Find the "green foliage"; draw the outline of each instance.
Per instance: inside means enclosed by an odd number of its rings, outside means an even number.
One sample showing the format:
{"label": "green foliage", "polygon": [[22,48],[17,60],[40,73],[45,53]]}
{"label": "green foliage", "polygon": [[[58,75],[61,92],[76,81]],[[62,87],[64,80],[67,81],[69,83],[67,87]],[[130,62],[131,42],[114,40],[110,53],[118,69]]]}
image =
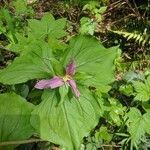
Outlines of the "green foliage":
{"label": "green foliage", "polygon": [[102,15],[106,10],[107,8],[107,6],[103,6],[103,5],[99,3],[101,2],[96,1],[89,1],[88,4],[86,4],[83,8],[83,10],[89,10],[95,17],[97,22],[101,22],[103,18]]}
{"label": "green foliage", "polygon": [[111,133],[110,135],[107,128],[103,126],[101,127],[100,128],[98,131],[97,130],[95,134],[96,140],[97,142],[101,140],[103,140],[109,142],[111,141],[112,137]]}
{"label": "green foliage", "polygon": [[133,94],[133,86],[130,84],[126,84],[128,85],[124,85],[120,86],[119,91],[125,95],[130,96]]}
{"label": "green foliage", "polygon": [[30,33],[35,37],[41,40],[47,38],[52,37],[58,39],[66,35],[66,32],[63,30],[66,24],[66,19],[62,18],[57,20],[55,20],[53,16],[49,14],[45,14],[40,21],[35,19],[32,19],[28,20],[29,29],[29,33]]}
{"label": "green foliage", "polygon": [[125,81],[129,83],[135,80],[139,80],[144,81],[145,78],[143,74],[135,72],[136,71],[130,71],[126,72],[123,78]]}
{"label": "green foliage", "polygon": [[89,150],[93,149],[91,150],[96,150],[102,148],[104,148],[103,143],[104,142],[108,143],[110,142],[112,138],[112,134],[110,134],[108,129],[106,128],[108,127],[102,126],[100,128],[95,131],[94,135],[92,134],[87,137],[86,136],[86,141],[83,146],[84,146],[84,148],[85,150]]}
{"label": "green foliage", "polygon": [[47,43],[40,42],[35,45],[33,44],[28,51],[25,51],[24,54],[14,60],[15,61],[6,68],[5,69],[0,71],[0,82],[6,84],[14,84],[23,83],[29,80],[39,78],[47,78],[51,76],[52,76],[53,70],[51,64],[52,52]]}
{"label": "green foliage", "polygon": [[[26,18],[26,17],[30,18],[34,16],[35,15],[32,7],[27,5],[27,1],[25,0],[15,0],[10,3],[8,8],[4,8],[6,7],[0,9],[0,24],[1,28],[0,29],[0,33],[6,34],[4,35],[7,36],[9,42],[14,44],[18,42],[18,40],[16,36],[16,34],[21,33],[25,34],[23,33],[27,32],[25,30],[26,23],[24,22]],[[9,11],[12,9],[14,9],[14,11]]]}
{"label": "green foliage", "polygon": [[134,42],[136,42],[144,46],[144,45],[149,44],[150,44],[150,35],[146,33],[142,33],[141,35],[141,33],[133,32],[129,33],[131,32],[120,31],[116,31],[110,30],[113,32],[117,34],[121,35],[127,39],[128,40],[132,39],[136,41]]}
{"label": "green foliage", "polygon": [[122,124],[123,120],[121,119],[125,112],[126,108],[122,106],[122,105],[117,99],[111,98],[110,97],[108,106],[106,106],[105,111],[106,111],[106,115],[107,117],[105,118],[109,119],[107,120],[117,125],[118,126],[120,126]]}
{"label": "green foliage", "polygon": [[[57,90],[47,90],[43,92],[42,97],[42,102],[33,110],[31,120],[32,125],[37,133],[41,139],[50,141],[68,149],[79,149],[81,144],[82,138],[88,134],[90,130],[94,128],[98,122],[103,110],[101,110],[101,104],[100,100],[103,98],[98,98],[94,97],[92,92],[88,88],[88,86],[98,86],[103,88],[102,92],[109,91],[105,87],[114,80],[114,61],[117,55],[118,47],[113,47],[108,49],[103,47],[99,41],[89,36],[80,36],[75,37],[71,40],[67,50],[63,55],[63,57],[57,58],[53,55],[53,51],[46,42],[42,41],[35,44],[35,43],[30,44],[30,49],[22,52],[20,56],[13,61],[9,66],[4,69],[0,71],[0,82],[4,84],[14,84],[23,83],[33,79],[42,79],[49,78],[56,75],[60,76],[64,73],[64,69],[68,63],[69,60],[73,58],[76,63],[76,72],[75,79],[78,85],[81,95],[78,101],[71,92],[67,90],[62,87]],[[40,36],[41,32],[35,33]],[[105,67],[111,68],[107,71]],[[103,77],[101,74],[103,71]]]}
{"label": "green foliage", "polygon": [[11,51],[19,53],[23,51],[29,50],[32,45],[37,43],[40,41],[44,41],[48,43],[51,48],[56,49],[63,49],[65,48],[65,44],[61,44],[63,43],[57,40],[63,37],[67,34],[64,30],[64,29],[66,25],[66,20],[67,19],[63,18],[56,20],[54,18],[51,14],[45,14],[42,18],[41,20],[33,19],[29,19],[28,21],[28,25],[27,29],[28,31],[26,36],[26,34],[24,35],[20,34],[16,34],[18,41],[17,43],[12,43],[8,46],[11,50]]}
{"label": "green foliage", "polygon": [[[63,59],[64,65],[65,66],[70,58],[74,58],[77,63],[77,77],[75,74],[75,78],[82,84],[90,86],[95,86],[106,85],[110,83],[114,80],[114,74],[113,74],[115,67],[113,64],[118,52],[118,47],[114,47],[107,49],[101,44],[96,39],[89,36],[77,36],[70,41],[70,43],[69,47],[66,52]],[[109,70],[104,69],[106,68],[109,68]],[[83,74],[83,73],[85,73],[84,77]],[[90,69],[88,68],[92,68],[92,70]],[[103,76],[101,75],[103,72]],[[107,57],[107,61],[106,59]]]}
{"label": "green foliage", "polygon": [[88,34],[93,35],[96,27],[96,23],[95,23],[91,20],[88,18],[85,17],[81,18],[80,22],[81,26],[79,30],[80,33],[83,34]]}
{"label": "green foliage", "polygon": [[11,5],[14,6],[15,10],[15,13],[18,15],[27,15],[25,16],[30,15],[30,16],[34,15],[34,12],[31,6],[28,6],[28,1],[26,0],[16,0],[12,2]]}
{"label": "green foliage", "polygon": [[126,123],[128,128],[128,132],[130,133],[131,137],[130,136],[131,140],[131,147],[134,146],[138,147],[136,146],[138,145],[140,140],[146,133],[149,134],[150,134],[150,125],[149,127],[150,121],[150,113],[146,113],[142,115],[140,111],[136,108],[131,108],[127,115],[126,116],[128,119]]}
{"label": "green foliage", "polygon": [[6,9],[2,8],[1,10],[0,8],[0,23],[1,27],[0,32],[7,35],[8,39],[11,41],[15,43],[17,40],[15,35],[16,31],[16,27],[17,21],[13,16],[12,18],[12,14],[8,11],[10,10]]}
{"label": "green foliage", "polygon": [[[34,108],[34,106],[26,101],[26,100],[19,96],[14,93],[6,93],[4,94],[0,94],[0,138],[0,142],[13,141],[18,141],[27,139],[31,136],[32,136],[34,131],[30,123],[30,118],[31,112]],[[9,149],[13,149],[14,148],[10,146],[2,147],[0,145],[0,149],[3,150]]]}
{"label": "green foliage", "polygon": [[139,81],[135,81],[133,82],[133,86],[136,92],[135,98],[133,99],[141,101],[146,101],[150,100],[150,76],[146,79],[145,79],[144,83]]}

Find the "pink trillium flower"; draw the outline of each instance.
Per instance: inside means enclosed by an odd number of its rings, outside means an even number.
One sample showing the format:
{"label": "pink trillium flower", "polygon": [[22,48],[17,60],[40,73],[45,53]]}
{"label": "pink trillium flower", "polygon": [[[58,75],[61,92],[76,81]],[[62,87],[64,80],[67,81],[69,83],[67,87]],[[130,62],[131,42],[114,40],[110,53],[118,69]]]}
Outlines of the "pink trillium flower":
{"label": "pink trillium flower", "polygon": [[72,79],[74,78],[72,78],[75,73],[76,65],[75,66],[75,61],[73,60],[71,60],[69,64],[66,67],[66,73],[64,77],[56,76],[55,75],[52,79],[46,80],[42,80],[38,81],[34,87],[38,89],[45,89],[49,88],[54,89],[58,87],[63,86],[65,84],[69,85],[77,98],[79,98],[80,94],[79,90],[77,89],[76,82]]}

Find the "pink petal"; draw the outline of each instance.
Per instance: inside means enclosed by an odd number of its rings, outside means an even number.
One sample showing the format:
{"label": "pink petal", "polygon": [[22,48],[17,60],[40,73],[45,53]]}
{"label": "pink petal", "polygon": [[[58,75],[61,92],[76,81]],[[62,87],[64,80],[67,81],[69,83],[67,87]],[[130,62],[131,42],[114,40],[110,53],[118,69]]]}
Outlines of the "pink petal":
{"label": "pink petal", "polygon": [[63,79],[62,79],[59,77],[56,76],[51,79],[49,80],[40,80],[40,81],[36,83],[35,88],[40,89],[51,88],[52,89],[62,86],[64,84]]}
{"label": "pink petal", "polygon": [[74,80],[68,80],[67,82],[71,87],[77,98],[79,98],[80,94],[79,90],[77,88],[76,84]]}
{"label": "pink petal", "polygon": [[72,76],[75,74],[76,64],[75,66],[75,61],[72,59],[66,67],[66,74]]}

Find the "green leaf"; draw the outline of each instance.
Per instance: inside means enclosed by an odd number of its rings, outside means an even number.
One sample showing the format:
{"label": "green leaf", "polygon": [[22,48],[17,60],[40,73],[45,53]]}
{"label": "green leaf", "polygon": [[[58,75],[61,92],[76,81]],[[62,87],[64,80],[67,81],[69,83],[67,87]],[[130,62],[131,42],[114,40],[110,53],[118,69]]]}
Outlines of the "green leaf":
{"label": "green leaf", "polygon": [[149,127],[150,121],[150,113],[145,113],[143,116],[141,113],[138,109],[134,108],[131,108],[127,115],[125,116],[128,117],[127,124],[126,122],[128,129],[128,130],[131,136],[131,140],[134,145],[139,143],[142,136],[146,135],[144,134],[146,133],[150,134],[150,125]]}
{"label": "green leaf", "polygon": [[13,2],[14,7],[15,5],[15,10],[17,14],[23,14],[28,12],[29,10],[27,9],[29,9],[27,5],[27,1],[25,0],[17,0]]}
{"label": "green leaf", "polygon": [[109,100],[110,104],[106,107],[106,111],[108,111],[106,114],[107,117],[108,115],[108,120],[109,120],[114,123],[118,126],[120,126],[122,122],[121,117],[123,116],[126,109],[126,107],[123,107],[121,103],[116,99],[112,98],[109,98]]}
{"label": "green leaf", "polygon": [[129,71],[124,75],[123,79],[124,77],[124,80],[128,81],[126,82],[131,82],[135,80],[136,79],[140,80],[144,80],[144,76],[141,74],[139,74],[133,71]]}
{"label": "green leaf", "polygon": [[[18,33],[16,33],[16,37],[18,41],[17,43],[10,43],[7,47],[9,50],[17,53],[22,53],[20,52],[27,51],[34,43],[35,45],[40,41],[34,37],[35,36],[30,33],[29,32],[28,37],[26,37]],[[49,45],[58,56],[59,53],[59,55],[61,54],[62,55],[64,50],[67,48],[67,44],[66,44],[63,42],[59,40],[52,37],[52,38],[49,37],[48,41],[47,41]],[[41,42],[41,39],[40,40]]]}
{"label": "green leaf", "polygon": [[69,89],[67,85],[62,85],[64,86],[59,87],[60,101],[60,103],[61,105],[64,101],[66,96],[67,96]]}
{"label": "green leaf", "polygon": [[98,13],[102,14],[106,11],[107,7],[106,6],[102,6],[101,8],[100,6],[100,10],[99,8]]}
{"label": "green leaf", "polygon": [[93,35],[96,27],[96,24],[89,19],[90,18],[84,17],[82,18],[81,18],[80,22],[81,26],[79,30],[80,33],[83,34],[88,34]]}
{"label": "green leaf", "polygon": [[32,19],[28,20],[29,29],[29,33],[30,31],[34,36],[36,38],[40,40],[43,39],[48,38],[46,37],[54,38],[58,39],[65,36],[66,34],[66,32],[64,30],[66,24],[66,20],[67,19],[63,18],[56,20],[54,18],[51,14],[45,14],[42,18],[41,20]]}
{"label": "green leaf", "polygon": [[95,133],[95,137],[98,143],[101,139],[102,139],[108,142],[110,142],[112,138],[112,137],[111,133],[110,135],[107,129],[108,128],[103,126],[99,129],[100,130]]}
{"label": "green leaf", "polygon": [[138,81],[133,82],[133,85],[135,89],[136,93],[136,95],[134,99],[137,100],[142,101],[146,101],[150,100],[150,76],[147,78],[148,79],[143,82],[145,83]]}
{"label": "green leaf", "polygon": [[[84,87],[79,88],[79,89],[82,94],[78,101],[75,97],[67,97],[66,95],[65,101],[60,105],[58,105],[58,104],[60,100],[55,91],[48,90],[44,91],[42,98],[43,101],[38,105],[32,113],[33,117],[31,117],[31,123],[36,130],[37,130],[39,134],[42,139],[50,141],[56,144],[58,144],[68,149],[69,150],[80,149],[80,145],[84,136],[87,136],[90,131],[95,127],[98,122],[101,110],[97,101],[93,97],[90,93],[88,89],[87,91]],[[39,118],[35,118],[34,116],[39,116]]]}
{"label": "green leaf", "polygon": [[[27,139],[31,136],[32,136],[34,130],[30,124],[30,119],[31,111],[33,110],[34,106],[18,95],[17,95],[14,93],[6,93],[4,94],[0,94],[0,142],[13,141],[19,141]],[[0,147],[1,150],[6,150],[6,147]]]}
{"label": "green leaf", "polygon": [[133,86],[130,84],[126,84],[128,85],[122,85],[119,87],[119,91],[125,95],[129,96],[133,95]]}
{"label": "green leaf", "polygon": [[113,81],[114,79],[114,71],[115,67],[114,62],[115,58],[117,57],[118,47],[113,47],[108,49],[104,47],[103,46],[99,41],[94,38],[93,38],[90,36],[77,36],[71,40],[69,49],[67,51],[63,60],[64,64],[66,65],[71,58],[75,59],[76,65],[76,72],[86,73],[87,78],[84,79],[79,81],[81,83],[86,84],[84,85],[97,86],[102,84],[106,85]]}
{"label": "green leaf", "polygon": [[32,44],[35,44],[39,42],[40,41],[47,41],[52,49],[57,50],[59,49],[64,50],[65,47],[66,49],[66,44],[65,44],[57,39],[59,39],[67,34],[66,33],[64,30],[64,28],[66,24],[66,19],[62,18],[62,19],[55,20],[53,16],[50,14],[45,14],[41,20],[32,19],[28,20],[28,31],[27,35],[22,35],[18,33],[16,35],[17,41],[19,42],[15,43],[10,43],[10,45],[8,47],[10,50],[15,52],[20,53],[20,52],[28,50]]}
{"label": "green leaf", "polygon": [[50,78],[51,75],[52,77],[52,72],[53,70],[51,64],[52,53],[51,50],[47,44],[43,42],[39,42],[39,43],[32,45],[29,50],[24,52],[20,57],[16,58],[12,64],[11,64],[6,68],[0,71],[0,82],[4,84],[16,84],[25,82],[32,79],[41,78]]}

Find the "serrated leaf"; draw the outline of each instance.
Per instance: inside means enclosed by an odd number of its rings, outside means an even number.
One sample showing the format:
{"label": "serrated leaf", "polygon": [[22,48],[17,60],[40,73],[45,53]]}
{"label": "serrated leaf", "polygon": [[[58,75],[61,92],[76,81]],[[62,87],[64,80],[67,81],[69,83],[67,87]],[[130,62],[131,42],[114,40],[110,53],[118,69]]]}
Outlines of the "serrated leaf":
{"label": "serrated leaf", "polygon": [[[33,110],[34,106],[18,95],[17,95],[14,93],[6,93],[4,94],[0,94],[0,142],[13,141],[19,141],[27,139],[31,136],[32,136],[34,130],[30,124],[30,119],[31,111]],[[6,147],[0,147],[1,150],[5,150],[8,148]]]}
{"label": "serrated leaf", "polygon": [[128,130],[131,136],[131,140],[134,145],[139,143],[141,138],[141,137],[145,135],[145,133],[148,133],[149,135],[150,131],[150,125],[149,127],[150,121],[150,113],[145,113],[143,116],[137,108],[131,108],[127,115],[128,119],[127,122]]}
{"label": "serrated leaf", "polygon": [[[94,99],[92,95],[84,87],[80,87],[80,91],[82,94],[78,101],[75,97],[66,97],[64,102],[60,105],[58,105],[60,100],[57,95],[55,91],[46,90],[43,94],[42,99],[42,103],[38,105],[32,114],[33,116],[31,119],[31,123],[35,128],[38,132],[41,138],[45,140],[47,140],[60,145],[68,149],[69,150],[80,149],[80,145],[83,137],[88,135],[87,134],[91,131],[89,130],[93,129],[98,122],[101,110],[96,99]],[[39,116],[39,118],[35,118],[34,116]]]}
{"label": "serrated leaf", "polygon": [[41,78],[49,78],[52,74],[53,68],[52,70],[51,62],[52,54],[51,50],[47,44],[43,42],[39,42],[39,43],[32,45],[29,50],[24,52],[20,57],[16,58],[12,64],[11,64],[6,68],[0,71],[0,82],[4,84],[16,84],[25,82],[32,79]]}
{"label": "serrated leaf", "polygon": [[84,84],[88,85],[95,86],[103,84],[106,85],[114,80],[114,67],[115,69],[114,61],[117,56],[118,48],[119,47],[113,47],[108,49],[104,47],[103,46],[98,40],[89,36],[77,36],[71,40],[69,49],[67,51],[63,60],[63,62],[65,65],[67,64],[69,59],[73,58],[75,60],[76,64],[76,72],[78,72],[85,73],[88,78],[79,81],[82,82]]}
{"label": "serrated leaf", "polygon": [[146,101],[150,100],[150,77],[148,77],[147,80],[146,79],[144,83],[139,81],[134,81],[133,84],[134,87],[136,92],[136,95],[134,99],[137,100],[142,101]]}

